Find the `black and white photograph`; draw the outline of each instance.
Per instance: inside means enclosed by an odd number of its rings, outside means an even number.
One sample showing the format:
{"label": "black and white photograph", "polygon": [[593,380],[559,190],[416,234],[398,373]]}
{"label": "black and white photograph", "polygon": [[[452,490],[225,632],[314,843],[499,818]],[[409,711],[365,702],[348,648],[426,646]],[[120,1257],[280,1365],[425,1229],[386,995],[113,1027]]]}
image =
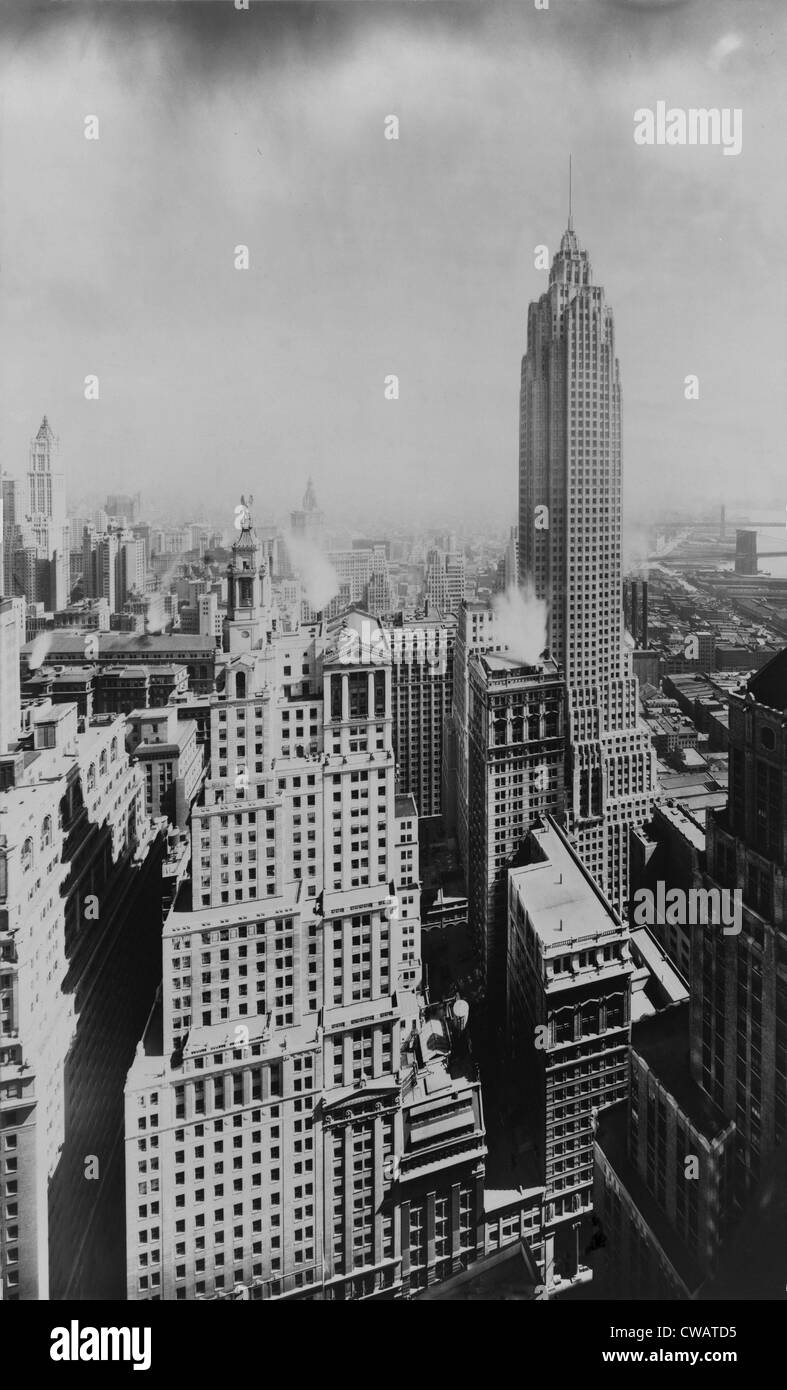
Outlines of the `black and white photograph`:
{"label": "black and white photograph", "polygon": [[773,0],[8,0],[0,5],[0,1302],[39,1306],[0,1311],[5,1346],[24,1339],[43,1375],[166,1373],[173,1347],[199,1375],[204,1340],[224,1331],[218,1366],[254,1352],[263,1325],[251,1309],[173,1313],[161,1303],[548,1303],[517,1325],[596,1374],[637,1362],[751,1368],[780,1317],[755,1306],[787,1300],[787,196],[787,6]]}

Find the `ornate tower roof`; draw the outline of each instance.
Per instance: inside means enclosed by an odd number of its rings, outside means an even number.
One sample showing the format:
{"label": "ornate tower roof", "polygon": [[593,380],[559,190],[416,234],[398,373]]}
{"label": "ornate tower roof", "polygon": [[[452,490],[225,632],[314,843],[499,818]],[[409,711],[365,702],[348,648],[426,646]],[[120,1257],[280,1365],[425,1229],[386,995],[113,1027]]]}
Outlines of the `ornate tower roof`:
{"label": "ornate tower roof", "polygon": [[43,441],[54,442],[55,437],[46,414],[44,414],[42,421],[36,436],[36,440]]}
{"label": "ornate tower roof", "polygon": [[238,534],[232,546],[233,556],[240,556],[244,562],[244,567],[248,567],[248,559],[255,555],[259,548],[259,543],[254,530],[251,508],[254,498],[250,495],[247,499],[241,494],[240,504],[235,508],[235,524]]}

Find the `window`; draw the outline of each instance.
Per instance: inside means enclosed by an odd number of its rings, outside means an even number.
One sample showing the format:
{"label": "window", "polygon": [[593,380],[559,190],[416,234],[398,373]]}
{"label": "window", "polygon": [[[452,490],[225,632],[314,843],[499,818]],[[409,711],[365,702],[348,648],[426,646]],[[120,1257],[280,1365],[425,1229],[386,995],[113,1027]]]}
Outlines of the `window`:
{"label": "window", "polygon": [[44,819],[41,834],[41,846],[42,850],[52,845],[52,818],[48,814]]}

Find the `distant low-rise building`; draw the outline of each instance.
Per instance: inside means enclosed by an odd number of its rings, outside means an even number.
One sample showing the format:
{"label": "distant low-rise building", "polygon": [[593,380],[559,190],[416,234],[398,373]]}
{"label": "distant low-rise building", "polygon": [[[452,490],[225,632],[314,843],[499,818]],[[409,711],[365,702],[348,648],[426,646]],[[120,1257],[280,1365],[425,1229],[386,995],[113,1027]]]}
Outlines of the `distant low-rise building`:
{"label": "distant low-rise building", "polygon": [[[186,665],[189,689],[196,694],[210,694],[215,687],[217,655],[214,637],[168,633],[127,634],[114,632],[85,635],[54,632],[47,653],[47,662],[53,665],[83,665],[86,658],[100,667],[143,665],[150,667],[159,666]],[[22,647],[21,660],[23,676],[28,675],[31,657],[36,659],[31,642]],[[93,643],[86,649],[86,643],[91,637]]]}

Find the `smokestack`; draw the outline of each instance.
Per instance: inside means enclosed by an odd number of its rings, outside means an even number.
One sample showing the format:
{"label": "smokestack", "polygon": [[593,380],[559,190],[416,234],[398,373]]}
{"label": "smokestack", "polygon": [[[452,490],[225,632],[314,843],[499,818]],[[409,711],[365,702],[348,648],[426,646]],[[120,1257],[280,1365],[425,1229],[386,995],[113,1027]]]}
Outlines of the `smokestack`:
{"label": "smokestack", "polygon": [[643,580],[641,586],[641,626],[642,648],[648,648],[648,582]]}

